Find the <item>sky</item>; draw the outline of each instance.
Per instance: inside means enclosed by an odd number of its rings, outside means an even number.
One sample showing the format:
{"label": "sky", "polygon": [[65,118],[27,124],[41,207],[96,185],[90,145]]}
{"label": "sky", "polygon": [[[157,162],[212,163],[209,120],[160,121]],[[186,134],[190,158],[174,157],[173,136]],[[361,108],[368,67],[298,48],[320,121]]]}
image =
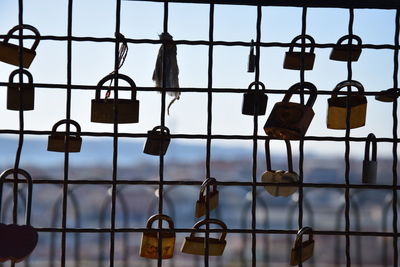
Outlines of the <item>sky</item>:
{"label": "sky", "polygon": [[[95,85],[114,68],[114,43],[72,42],[72,84]],[[113,37],[115,29],[115,1],[105,0],[74,1],[73,14],[73,36]],[[121,31],[127,38],[156,39],[163,29],[163,3],[139,1],[122,1],[121,18]],[[250,48],[214,46],[213,88],[246,88],[254,79],[254,74],[247,72],[247,59]],[[215,16],[214,40],[243,41],[248,42],[256,37],[255,29],[257,9],[251,6],[215,5]],[[170,116],[166,116],[166,124],[173,134],[207,134],[207,93],[186,93],[172,106]],[[379,91],[393,87],[393,51],[386,49],[375,50],[364,49],[358,62],[353,63],[353,78],[363,84],[366,91]],[[177,40],[208,40],[209,5],[172,3],[169,7],[169,33]],[[253,117],[241,115],[242,94],[213,93],[213,134],[230,134],[251,135],[253,131]],[[44,35],[66,36],[67,30],[67,0],[24,0],[24,23],[33,25]],[[65,41],[40,41],[36,57],[29,70],[33,75],[35,83],[66,83],[66,65],[67,45]],[[50,130],[53,124],[65,117],[65,90],[56,88],[37,88],[35,94],[35,111],[25,112],[25,128],[32,130]],[[263,7],[261,42],[288,42],[301,33],[301,9],[286,7]],[[379,44],[394,44],[395,10],[355,10],[354,33],[360,36],[364,43]],[[348,11],[344,9],[328,9],[308,8],[307,34],[313,36],[317,43],[334,43],[348,31]],[[178,45],[178,63],[180,70],[180,87],[207,87],[208,47],[203,45],[194,46]],[[282,67],[286,48],[261,48],[260,79],[268,89],[286,89],[300,80],[299,71],[287,70]],[[120,72],[132,78],[138,86],[153,87],[152,75],[159,45],[147,44],[130,44],[126,61]],[[315,49],[316,58],[314,69],[305,73],[305,80],[314,83],[319,90],[332,90],[340,82],[347,79],[347,63],[328,60],[331,48]],[[373,97],[368,97],[366,126],[351,130],[351,136],[365,137],[372,132],[378,137],[392,137],[392,105],[376,101]],[[120,132],[143,133],[160,124],[160,111],[161,95],[155,92],[138,92],[137,97],[140,102],[140,123],[119,125]],[[84,131],[112,132],[113,125],[94,123],[90,122],[90,103],[95,91],[72,90],[72,119],[78,121]],[[319,136],[345,136],[345,130],[332,130],[326,128],[327,96],[319,96],[313,108],[315,115],[306,135]],[[5,34],[18,23],[18,0],[0,0],[0,33]],[[325,156],[344,154],[344,143],[306,141],[305,152]],[[0,116],[2,120],[1,129],[18,129],[18,112],[6,110],[6,87],[0,89]],[[265,135],[262,128],[275,103],[281,100],[283,96],[270,94],[266,114],[258,118],[260,135]],[[253,142],[234,140],[224,141],[212,140],[217,145],[251,148]],[[0,62],[0,81],[7,81],[9,75],[16,67]],[[351,143],[351,157],[363,157],[364,142]],[[378,143],[378,155],[390,156],[392,145],[388,143]],[[283,149],[283,143],[272,141],[272,148]],[[176,141],[205,144],[204,140],[193,141],[181,139]],[[119,97],[128,97],[128,92],[122,92]]]}

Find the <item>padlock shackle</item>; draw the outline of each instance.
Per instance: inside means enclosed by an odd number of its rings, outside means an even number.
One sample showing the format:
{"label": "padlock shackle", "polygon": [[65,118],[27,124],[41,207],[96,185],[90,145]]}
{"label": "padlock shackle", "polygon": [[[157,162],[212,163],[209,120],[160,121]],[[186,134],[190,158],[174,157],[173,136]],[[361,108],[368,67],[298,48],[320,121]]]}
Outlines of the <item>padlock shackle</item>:
{"label": "padlock shackle", "polygon": [[9,169],[4,171],[4,172],[0,174],[0,215],[1,213],[2,201],[3,189],[3,185],[7,177],[12,174],[15,174],[15,177],[13,179],[17,178],[18,180],[18,174],[23,176],[26,179],[27,183],[27,199],[25,217],[25,223],[26,225],[30,225],[31,210],[32,200],[32,187],[33,187],[32,183],[32,179],[29,173],[26,171],[22,169]]}
{"label": "padlock shackle", "polygon": [[342,36],[337,42],[337,45],[342,45],[343,41],[350,39],[353,39],[357,41],[357,45],[362,45],[362,41],[360,37],[356,35],[344,35],[346,36]]}
{"label": "padlock shackle", "polygon": [[152,132],[157,132],[157,130],[160,130],[161,133],[167,133],[165,134],[170,135],[170,130],[165,126],[158,126],[154,127],[151,131]]}
{"label": "padlock shackle", "polygon": [[[222,241],[224,241],[226,237],[227,231],[227,227],[225,223],[220,220],[216,219],[204,219],[204,220],[197,222],[193,227],[194,230],[197,230],[202,226],[206,224],[215,224],[221,226],[222,232],[219,240]],[[191,238],[195,237],[195,231],[192,231],[190,236]]]}
{"label": "padlock shackle", "polygon": [[298,35],[300,36],[296,36],[291,42],[291,45],[289,49],[289,52],[293,52],[294,48],[294,44],[298,41],[302,39],[304,39],[309,40],[311,45],[309,54],[314,52],[314,47],[315,41],[313,37],[309,35]]}
{"label": "padlock shackle", "polygon": [[21,29],[21,30],[25,29],[30,30],[36,35],[36,38],[31,48],[31,50],[35,51],[39,43],[40,39],[40,34],[38,30],[34,27],[30,25],[26,24],[21,24],[23,25],[17,25],[10,29],[3,41],[7,44],[12,34],[16,31]]}
{"label": "padlock shackle", "polygon": [[255,89],[257,92],[259,89],[256,85],[262,86],[261,87],[264,92],[266,88],[264,84],[265,83],[263,83],[259,81],[256,81],[252,82],[248,87],[249,92],[253,86],[256,86]]}
{"label": "padlock shackle", "polygon": [[14,83],[14,79],[15,75],[16,75],[22,72],[22,74],[26,75],[28,78],[28,82],[29,84],[33,84],[33,78],[32,74],[28,71],[24,69],[17,69],[13,71],[12,71],[9,77],[9,83]]}
{"label": "padlock shackle", "polygon": [[[366,137],[365,148],[364,161],[376,161],[377,159],[377,144],[375,135],[373,133],[369,133],[371,134],[368,134],[367,139]],[[372,153],[371,160],[369,159],[370,149],[370,145],[372,142]]]}
{"label": "padlock shackle", "polygon": [[[342,88],[346,87],[356,87],[358,90],[358,94],[362,94],[364,93],[364,89],[363,85],[359,82],[354,80],[345,80],[347,81],[343,81],[336,85],[332,92],[332,98],[336,98],[338,93]],[[351,89],[352,88],[350,88],[350,92],[352,92]]]}
{"label": "padlock shackle", "polygon": [[217,187],[216,182],[217,182],[215,178],[209,177],[211,178],[208,178],[202,183],[199,194],[199,199],[201,199],[205,198],[204,192],[205,194],[206,190],[207,187],[212,185],[213,191],[211,192],[215,192],[217,191]]}
{"label": "padlock shackle", "polygon": [[[58,127],[63,124],[65,124],[69,121],[66,119],[62,119],[64,120],[61,120],[54,124],[54,126],[52,128],[52,133],[54,133],[56,132]],[[74,125],[76,128],[76,136],[78,136],[79,137],[81,132],[81,128],[79,124],[75,121],[73,120],[69,120],[70,124]]]}
{"label": "padlock shackle", "polygon": [[162,214],[155,214],[148,219],[146,227],[149,229],[152,229],[152,224],[157,220],[163,220],[167,222],[169,226],[169,229],[173,230],[174,228],[174,224],[173,220],[169,216]]}
{"label": "padlock shackle", "polygon": [[294,92],[299,91],[306,89],[308,89],[309,92],[310,90],[310,95],[307,101],[306,106],[311,107],[313,106],[316,100],[317,96],[317,89],[315,85],[309,82],[304,82],[302,83],[297,83],[291,86],[286,93],[282,101],[283,102],[289,102],[289,101],[294,93]]}
{"label": "padlock shackle", "polygon": [[[265,142],[265,153],[266,161],[267,171],[272,171],[271,159],[270,148],[270,140],[268,137]],[[288,139],[284,139],[286,146],[287,154],[288,168],[288,172],[293,172],[292,153],[290,141]]]}
{"label": "padlock shackle", "polygon": [[298,230],[294,244],[294,248],[297,249],[300,247],[302,242],[302,238],[304,234],[309,234],[309,241],[312,241],[313,239],[313,229],[310,227],[304,227],[299,230]]}
{"label": "padlock shackle", "polygon": [[130,85],[131,89],[131,100],[136,100],[136,85],[134,81],[128,76],[123,74],[117,74],[113,73],[115,74],[110,74],[106,76],[99,81],[97,85],[96,93],[95,94],[95,98],[96,100],[100,100],[101,87],[103,87],[104,83],[110,80],[115,79],[119,79],[124,80]]}

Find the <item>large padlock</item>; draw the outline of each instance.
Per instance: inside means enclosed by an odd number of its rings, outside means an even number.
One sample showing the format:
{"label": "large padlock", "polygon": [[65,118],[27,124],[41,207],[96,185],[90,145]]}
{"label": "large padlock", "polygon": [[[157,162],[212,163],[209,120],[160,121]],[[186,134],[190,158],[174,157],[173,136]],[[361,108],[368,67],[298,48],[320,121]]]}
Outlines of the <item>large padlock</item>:
{"label": "large padlock", "polygon": [[[283,67],[286,69],[299,70],[304,69],[302,70],[312,70],[313,68],[314,63],[315,59],[314,48],[315,41],[314,41],[313,37],[312,37],[308,35],[299,35],[292,40],[291,45],[288,52],[286,52]],[[294,50],[294,45],[295,45],[297,41],[301,40],[302,39],[309,40],[310,42],[311,47],[309,52],[305,52],[303,53],[300,51],[296,52],[292,51]],[[303,59],[303,69],[302,67],[302,57]]]}
{"label": "large padlock", "polygon": [[[330,55],[330,59],[332,60],[341,61],[358,61],[359,58],[362,51],[361,47],[362,43],[362,41],[360,37],[356,35],[345,35],[339,39],[336,45],[332,50]],[[353,40],[353,39],[357,41],[357,45],[351,44],[343,44],[344,40],[345,41],[350,39]]]}
{"label": "large padlock", "polygon": [[208,237],[208,256],[220,256],[222,255],[226,245],[226,239],[227,226],[222,221],[215,219],[207,219],[197,222],[193,227],[194,230],[189,237],[185,237],[185,239],[180,250],[184,253],[196,255],[205,255],[205,247],[206,237],[195,237],[195,233],[202,225],[209,224],[214,224],[218,225],[222,228],[222,232],[220,238],[214,238]]}
{"label": "large padlock", "polygon": [[36,36],[34,43],[30,49],[26,48],[22,48],[23,57],[22,64],[23,68],[29,68],[33,60],[36,55],[36,49],[39,43],[40,39],[40,34],[38,30],[34,27],[30,25],[25,24],[21,25],[18,25],[14,27],[8,32],[6,37],[4,38],[3,42],[0,42],[0,61],[17,66],[19,66],[19,46],[15,44],[9,43],[10,38],[15,31],[26,29],[32,31]]}
{"label": "large padlock", "polygon": [[[314,246],[313,231],[311,227],[303,227],[298,231],[294,245],[291,250],[290,265],[294,266],[299,264],[309,259],[313,256],[314,248]],[[309,234],[309,238],[308,240],[303,242],[302,238],[304,234]]]}
{"label": "large padlock", "polygon": [[[287,171],[281,170],[272,170],[271,163],[270,143],[270,139],[266,139],[265,144],[265,153],[267,169],[262,175],[262,179],[261,179],[263,183],[287,183],[298,184],[299,180],[299,177],[296,172],[293,171],[292,156],[290,141],[288,140],[284,140],[286,144],[287,153],[288,169]],[[273,196],[277,197],[281,196],[286,197],[296,192],[298,188],[297,186],[289,186],[271,185],[267,185],[263,187],[267,192]]]}
{"label": "large padlock", "polygon": [[209,206],[209,211],[213,210],[214,209],[218,206],[219,198],[219,193],[217,189],[216,180],[215,178],[207,178],[202,184],[200,189],[199,198],[196,203],[195,213],[195,217],[198,218],[205,215],[207,210],[206,205],[207,204],[206,197],[207,187],[212,186],[212,191],[208,193],[209,198],[208,202]]}
{"label": "large padlock", "polygon": [[[361,83],[353,80],[348,81],[344,81],[338,84],[333,91],[331,97],[328,101],[327,127],[331,129],[346,129],[347,109],[347,104],[350,111],[350,129],[361,127],[365,125],[366,114],[367,104],[367,99],[364,95],[364,89]],[[347,96],[339,97],[337,95],[340,90],[345,87],[350,87],[353,86],[359,90],[356,94],[352,94]]]}
{"label": "large padlock", "polygon": [[[118,110],[118,114],[116,120],[117,123],[137,123],[139,120],[139,102],[136,98],[136,86],[133,80],[127,76],[122,74],[110,74],[100,80],[97,86],[96,92],[95,99],[92,99],[91,106],[91,122],[106,123],[114,123],[114,103],[115,101]],[[121,79],[127,81],[131,88],[131,99],[109,99],[111,98],[100,99],[100,93],[102,86],[103,88],[104,83],[113,79]]]}
{"label": "large padlock", "polygon": [[[61,125],[67,123],[67,120],[60,120],[53,126],[51,134],[48,138],[48,145],[47,150],[49,151],[60,152],[65,152],[65,145],[67,138],[66,134],[64,133],[57,132],[57,128]],[[80,152],[82,142],[82,138],[80,137],[81,129],[80,125],[75,121],[74,120],[70,120],[70,124],[75,126],[76,128],[76,132],[75,134],[71,133],[68,138],[68,152]]]}
{"label": "large padlock", "polygon": [[[371,132],[367,137],[365,145],[365,153],[363,162],[362,177],[362,182],[368,184],[374,184],[376,183],[377,173],[377,144],[375,135]],[[370,146],[372,143],[372,147],[371,158],[370,157]]]}
{"label": "large padlock", "polygon": [[[311,83],[305,82],[303,83],[297,83],[290,87],[281,102],[276,103],[264,126],[264,130],[267,135],[272,138],[285,139],[299,139],[304,136],[314,116],[313,106],[317,96],[317,88]],[[289,102],[290,99],[295,91],[301,91],[308,88],[310,95],[306,104]]]}
{"label": "large padlock", "polygon": [[157,126],[152,129],[152,130],[147,132],[148,137],[147,138],[143,151],[144,153],[152,155],[165,155],[166,152],[168,148],[170,141],[170,132],[168,128],[164,126]]}
{"label": "large padlock", "polygon": [[26,209],[25,216],[25,222],[22,226],[15,223],[6,225],[7,224],[0,223],[0,263],[9,260],[14,263],[20,262],[27,258],[32,253],[36,246],[38,241],[38,234],[36,229],[32,227],[30,222],[32,201],[32,179],[28,172],[22,169],[9,169],[0,174],[0,207],[1,209],[3,190],[3,185],[7,177],[12,175],[15,180],[20,175],[26,179],[27,189]]}
{"label": "large padlock", "polygon": [[[12,110],[22,110],[26,111],[34,109],[34,93],[33,78],[30,72],[26,70],[22,69],[23,70],[17,69],[12,72],[9,77],[9,84],[7,90],[7,109]],[[20,73],[28,77],[28,83],[23,83],[21,86],[19,83],[15,83],[14,80],[15,76]],[[22,105],[21,103],[22,100]]]}
{"label": "large padlock", "polygon": [[375,99],[382,102],[394,102],[398,97],[400,93],[400,90],[397,88],[389,88],[391,89],[384,90],[379,93],[379,95],[377,95],[376,94]]}
{"label": "large padlock", "polygon": [[175,237],[174,224],[172,220],[169,216],[161,214],[157,214],[150,217],[147,222],[147,229],[152,229],[152,224],[157,220],[163,220],[168,223],[169,229],[167,230],[163,229],[163,230],[160,234],[156,232],[151,231],[143,232],[141,241],[140,252],[140,256],[151,259],[158,259],[158,252],[159,242],[161,242],[161,253],[162,251],[161,259],[169,259],[173,257],[175,244]]}
{"label": "large padlock", "polygon": [[[268,101],[268,97],[265,93],[265,85],[261,82],[253,82],[249,85],[248,90],[248,92],[243,94],[242,110],[242,114],[247,115],[264,115],[266,111],[267,101]],[[255,90],[251,90],[252,86],[256,86]],[[258,90],[258,86],[261,86],[262,90]]]}

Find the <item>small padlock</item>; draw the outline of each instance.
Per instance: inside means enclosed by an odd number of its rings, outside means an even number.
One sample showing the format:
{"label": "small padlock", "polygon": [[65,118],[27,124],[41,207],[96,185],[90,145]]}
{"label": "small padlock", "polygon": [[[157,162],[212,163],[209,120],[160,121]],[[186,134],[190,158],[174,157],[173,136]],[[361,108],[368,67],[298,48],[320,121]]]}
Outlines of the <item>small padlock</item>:
{"label": "small padlock", "polygon": [[252,38],[251,42],[250,51],[248,59],[248,70],[246,70],[250,73],[254,73],[255,72],[256,62],[256,58],[254,52],[254,41]]}
{"label": "small padlock", "polygon": [[400,91],[398,88],[389,88],[391,89],[384,90],[379,93],[379,95],[377,95],[376,94],[375,99],[382,102],[393,102],[398,98]]}
{"label": "small padlock", "polygon": [[[290,87],[281,102],[276,103],[264,126],[264,130],[267,135],[272,138],[283,139],[298,139],[304,136],[314,116],[313,106],[317,96],[317,88],[311,83],[305,82],[303,83],[297,83]],[[307,88],[310,92],[310,95],[306,104],[289,102],[290,99],[295,91],[300,91]]]}
{"label": "small padlock", "polygon": [[227,226],[222,221],[215,219],[208,219],[197,222],[193,227],[194,230],[189,237],[185,237],[185,239],[180,250],[184,253],[196,255],[205,255],[205,237],[195,237],[195,233],[202,225],[209,224],[215,224],[221,226],[222,232],[220,238],[213,238],[209,237],[208,240],[209,256],[220,256],[222,255],[226,245],[226,239],[225,241],[226,236]]}
{"label": "small padlock", "polygon": [[[48,138],[48,145],[47,150],[49,151],[60,152],[65,152],[65,145],[67,137],[65,133],[63,133],[57,132],[57,128],[61,125],[67,123],[67,120],[60,120],[53,126],[51,134]],[[76,134],[70,134],[68,140],[69,140],[68,145],[68,152],[80,152],[82,142],[82,138],[80,137],[81,129],[80,125],[75,121],[74,120],[70,120],[70,124],[75,126],[76,128]]]}
{"label": "small padlock", "polygon": [[18,25],[14,27],[8,32],[6,37],[4,38],[3,42],[0,42],[0,61],[17,66],[19,66],[19,45],[9,43],[10,38],[15,31],[24,29],[31,30],[36,36],[34,43],[30,49],[22,48],[23,54],[22,66],[25,68],[29,68],[33,60],[36,55],[36,49],[39,43],[40,39],[40,34],[38,30],[34,27],[30,25],[25,24],[21,25]]}
{"label": "small padlock", "polygon": [[[362,45],[362,41],[360,37],[356,35],[345,35],[339,39],[336,45],[332,50],[330,55],[330,59],[332,60],[341,61],[358,61],[359,58],[362,51],[361,46]],[[345,40],[349,40],[349,39],[353,40],[353,39],[357,41],[357,45],[349,44],[342,44]]]}
{"label": "small padlock", "polygon": [[168,148],[170,141],[170,132],[168,128],[164,126],[157,126],[152,129],[152,130],[147,132],[148,137],[147,138],[143,151],[144,153],[152,155],[165,155],[166,152]]}
{"label": "small padlock", "polygon": [[[110,74],[105,77],[98,83],[96,92],[95,99],[92,99],[91,106],[91,122],[108,123],[114,123],[114,112],[113,107],[115,101],[118,111],[118,115],[116,119],[116,123],[137,123],[139,120],[139,102],[136,98],[136,86],[133,80],[127,76],[122,74]],[[131,88],[131,99],[100,99],[100,91],[104,83],[113,79],[121,79],[127,81]]]}
{"label": "small padlock", "polygon": [[[290,141],[289,140],[285,140],[287,151],[288,171],[280,170],[272,170],[271,163],[270,144],[270,139],[266,139],[265,144],[265,155],[266,159],[267,171],[262,174],[262,183],[299,183],[299,177],[296,172],[293,171],[292,156]],[[295,186],[291,187],[287,186],[281,186],[267,185],[263,188],[271,195],[276,197],[281,196],[286,197],[296,192],[298,188]]]}
{"label": "small padlock", "polygon": [[[364,90],[363,86],[359,82],[352,80],[348,81],[344,81],[338,84],[333,91],[331,97],[328,101],[327,128],[334,129],[346,129],[347,109],[346,104],[351,111],[350,118],[350,129],[361,127],[365,125],[366,114],[367,104],[367,99],[364,95]],[[339,90],[345,87],[350,87],[353,86],[359,90],[356,94],[340,97],[337,96]]]}
{"label": "small padlock", "polygon": [[219,193],[217,189],[216,183],[216,179],[214,178],[207,178],[202,184],[200,189],[199,198],[196,203],[195,213],[195,217],[198,218],[205,215],[206,213],[206,191],[207,187],[212,185],[212,190],[209,194],[209,211],[213,210],[214,209],[218,206],[219,197]]}
{"label": "small padlock", "polygon": [[[312,70],[313,68],[314,63],[315,59],[314,48],[315,43],[314,38],[308,35],[299,35],[292,40],[291,45],[288,52],[286,52],[283,67],[286,69],[299,70],[304,69],[302,70]],[[305,52],[303,54],[300,50],[299,52],[294,52],[294,46],[297,41],[301,40],[302,39],[306,39],[310,41],[310,43],[311,47],[309,52]],[[303,59],[303,69],[302,67],[302,57]]]}
{"label": "small padlock", "polygon": [[[22,110],[26,111],[34,109],[34,93],[33,78],[30,72],[26,70],[22,69],[23,70],[17,69],[12,72],[9,77],[9,84],[7,90],[7,110]],[[28,77],[28,83],[20,85],[19,83],[14,83],[14,79],[15,75],[21,73]],[[20,101],[22,100],[22,106]]]}
{"label": "small padlock", "polygon": [[[374,184],[376,183],[377,173],[377,144],[375,135],[371,132],[367,137],[365,145],[365,153],[363,162],[362,177],[362,182],[366,184]],[[370,150],[370,145],[372,142],[372,154],[371,159],[369,158]]]}
{"label": "small padlock", "polygon": [[[242,108],[242,114],[245,115],[264,115],[266,111],[267,101],[268,101],[268,97],[265,93],[265,85],[261,82],[253,82],[249,85],[247,93],[244,93],[243,97]],[[255,90],[251,90],[252,86],[256,86]],[[258,86],[261,86],[262,90],[258,90]]]}
{"label": "small padlock", "polygon": [[[291,251],[290,265],[293,266],[297,265],[311,258],[313,255],[314,248],[313,231],[311,227],[303,227],[298,231],[294,245]],[[309,234],[309,238],[308,240],[304,242],[302,240],[302,236],[305,234]]]}
{"label": "small padlock", "polygon": [[169,227],[168,231],[164,231],[159,234],[156,232],[149,231],[147,232],[143,232],[141,240],[140,252],[140,256],[151,259],[158,259],[158,253],[159,239],[161,239],[162,254],[161,257],[163,259],[169,259],[173,257],[174,251],[175,241],[175,237],[174,224],[172,220],[169,216],[161,214],[157,214],[150,217],[147,222],[147,229],[152,229],[152,225],[154,221],[159,220],[163,220],[167,222]]}

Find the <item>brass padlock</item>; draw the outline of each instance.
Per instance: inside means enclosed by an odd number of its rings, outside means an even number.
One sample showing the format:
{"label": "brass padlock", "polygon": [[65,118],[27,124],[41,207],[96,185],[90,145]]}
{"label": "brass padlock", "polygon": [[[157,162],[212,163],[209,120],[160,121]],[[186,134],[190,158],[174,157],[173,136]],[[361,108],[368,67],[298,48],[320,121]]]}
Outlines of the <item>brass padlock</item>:
{"label": "brass padlock", "polygon": [[153,231],[143,232],[141,240],[140,252],[140,256],[151,259],[158,259],[158,249],[160,238],[161,240],[162,253],[161,258],[164,259],[169,259],[173,257],[174,251],[175,241],[175,237],[174,224],[172,220],[169,216],[161,214],[157,214],[150,217],[147,222],[147,229],[152,229],[152,224],[157,220],[163,220],[167,222],[169,226],[168,232],[164,229],[162,233],[158,234],[159,233]]}
{"label": "brass padlock", "polygon": [[220,256],[222,255],[226,245],[226,232],[227,228],[225,224],[221,221],[216,219],[208,219],[197,222],[193,227],[194,230],[189,237],[185,237],[185,239],[180,250],[184,253],[196,255],[205,255],[205,237],[195,237],[195,233],[202,225],[209,224],[215,224],[221,226],[222,232],[220,238],[214,238],[208,237],[208,249],[209,247],[208,254],[210,256]]}
{"label": "brass padlock", "polygon": [[147,132],[148,137],[147,138],[143,151],[144,153],[152,155],[165,155],[166,152],[168,148],[170,141],[170,132],[168,128],[164,126],[157,126],[152,129],[152,130]]}
{"label": "brass padlock", "polygon": [[[264,126],[264,130],[267,135],[272,138],[283,139],[298,139],[304,136],[314,116],[313,106],[317,96],[317,88],[311,83],[305,82],[303,83],[297,83],[290,87],[281,102],[276,103]],[[289,102],[290,99],[294,92],[303,90],[308,88],[310,95],[306,104]]]}
{"label": "brass padlock", "polygon": [[[9,84],[7,90],[7,110],[22,110],[26,111],[34,109],[34,93],[33,78],[30,72],[26,70],[22,69],[23,70],[17,69],[12,72],[9,77]],[[24,83],[21,85],[18,83],[14,83],[14,77],[20,73],[25,74],[28,78],[28,84]],[[22,105],[20,104],[22,99]]]}
{"label": "brass padlock", "polygon": [[[136,98],[136,86],[133,80],[127,76],[122,74],[110,74],[105,77],[98,83],[96,92],[95,99],[92,99],[91,106],[91,122],[106,123],[114,123],[114,112],[113,107],[115,101],[118,111],[118,115],[116,119],[116,123],[137,123],[139,120],[139,102]],[[111,98],[100,99],[100,95],[101,87],[103,87],[104,83],[113,79],[121,79],[127,81],[131,88],[131,99],[109,99]]]}
{"label": "brass padlock", "polygon": [[[60,152],[65,152],[65,145],[67,137],[65,133],[63,133],[57,132],[57,128],[61,125],[67,123],[67,120],[60,120],[53,126],[51,134],[48,138],[48,145],[47,150],[49,151]],[[81,129],[80,125],[75,121],[74,120],[70,120],[70,124],[75,126],[76,128],[76,134],[71,133],[71,134],[68,139],[69,140],[68,145],[68,152],[80,152],[82,142],[82,138],[80,137]]]}
{"label": "brass padlock", "polygon": [[[314,248],[313,231],[311,227],[303,227],[298,231],[294,245],[291,251],[290,265],[293,266],[297,265],[311,258],[313,255]],[[308,240],[304,242],[302,240],[302,236],[305,234],[309,234],[309,238]]]}
{"label": "brass padlock", "polygon": [[[312,70],[313,68],[314,63],[315,59],[314,48],[315,42],[313,38],[309,35],[299,35],[292,40],[291,45],[288,52],[286,52],[283,66],[285,69],[300,70],[302,69],[302,56],[303,58],[303,70]],[[309,40],[310,42],[311,47],[309,52],[306,52],[302,53],[301,51],[297,52],[294,52],[294,44],[301,39]]]}
{"label": "brass padlock", "polygon": [[195,217],[198,218],[205,215],[206,213],[206,191],[208,186],[212,186],[212,190],[209,194],[209,202],[208,200],[209,207],[209,211],[213,210],[214,209],[218,206],[219,197],[219,193],[217,189],[216,180],[215,178],[207,178],[202,184],[200,189],[199,198],[196,203],[195,213]]}
{"label": "brass padlock", "polygon": [[400,91],[398,88],[389,88],[391,89],[384,90],[379,93],[379,95],[377,95],[376,94],[375,99],[382,102],[393,102],[398,98]]}
{"label": "brass padlock", "polygon": [[[365,125],[366,114],[367,104],[367,99],[364,95],[364,90],[363,86],[359,82],[352,80],[348,81],[344,81],[338,84],[333,91],[331,97],[328,101],[327,127],[331,129],[346,129],[347,108],[346,105],[347,105],[351,112],[350,117],[350,129],[361,127]],[[345,87],[350,87],[353,86],[359,90],[356,94],[340,97],[337,96],[339,90]]]}
{"label": "brass padlock", "polygon": [[[249,85],[248,90],[248,92],[243,94],[242,110],[242,114],[247,115],[264,115],[266,111],[267,101],[268,101],[268,97],[265,93],[265,85],[261,82],[253,82]],[[252,86],[256,86],[255,90],[251,90]],[[258,90],[258,86],[261,86],[262,90]]]}
{"label": "brass padlock", "polygon": [[[287,171],[281,170],[272,170],[271,163],[270,144],[270,139],[266,139],[265,144],[265,153],[267,169],[262,175],[261,179],[263,183],[293,183],[298,184],[299,180],[299,177],[296,172],[293,171],[292,156],[290,141],[288,140],[284,140],[286,144],[287,153],[288,169]],[[271,195],[276,197],[281,196],[286,197],[296,192],[298,188],[297,186],[293,186],[267,185],[263,188]]]}
{"label": "brass padlock", "polygon": [[[332,50],[330,55],[330,59],[332,60],[341,61],[358,61],[359,58],[362,51],[361,46],[362,45],[362,41],[360,37],[356,35],[345,35],[339,39],[336,45]],[[353,39],[357,41],[357,45],[349,44],[343,44],[344,40],[345,41],[350,39],[353,40]]]}
{"label": "brass padlock", "polygon": [[40,34],[38,30],[34,27],[30,25],[25,24],[21,25],[18,25],[14,27],[8,32],[6,37],[4,38],[3,42],[0,42],[0,61],[17,66],[19,66],[19,45],[9,43],[10,37],[18,30],[26,29],[31,31],[37,36],[31,48],[30,49],[26,48],[22,48],[23,54],[22,66],[25,68],[29,68],[33,60],[36,55],[36,49],[39,43],[40,39]]}
{"label": "brass padlock", "polygon": [[[376,183],[377,173],[377,144],[375,135],[371,132],[367,137],[365,145],[365,153],[363,162],[362,177],[362,182],[368,184],[374,184]],[[372,150],[371,155],[372,153],[371,159],[369,158],[370,154],[370,145],[372,142]]]}

